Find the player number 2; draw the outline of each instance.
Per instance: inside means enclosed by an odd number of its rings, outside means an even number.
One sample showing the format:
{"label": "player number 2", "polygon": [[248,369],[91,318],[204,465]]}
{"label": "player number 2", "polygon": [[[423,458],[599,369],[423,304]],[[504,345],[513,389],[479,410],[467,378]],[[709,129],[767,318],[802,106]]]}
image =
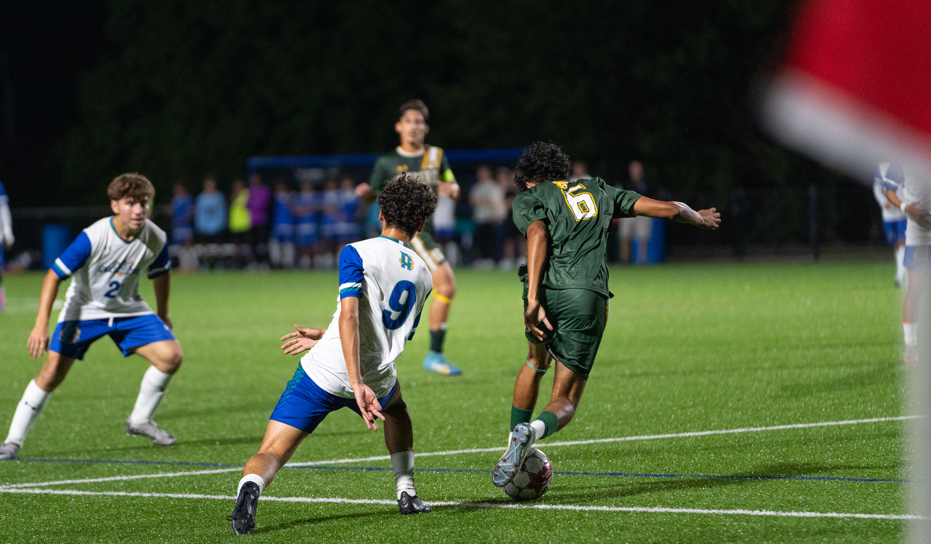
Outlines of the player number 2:
{"label": "player number 2", "polygon": [[565,192],[566,201],[573,213],[577,221],[589,219],[597,215],[597,207],[591,194],[586,192],[582,193],[574,193],[579,189],[584,189],[584,185],[579,184]]}
{"label": "player number 2", "polygon": [[392,291],[388,301],[389,310],[383,310],[383,325],[390,330],[395,330],[401,327],[409,315],[415,304],[416,300],[416,289],[413,283],[409,281],[403,280],[396,284]]}
{"label": "player number 2", "polygon": [[114,281],[107,286],[111,288],[105,293],[105,297],[110,298],[115,298],[117,295],[120,288],[120,282]]}

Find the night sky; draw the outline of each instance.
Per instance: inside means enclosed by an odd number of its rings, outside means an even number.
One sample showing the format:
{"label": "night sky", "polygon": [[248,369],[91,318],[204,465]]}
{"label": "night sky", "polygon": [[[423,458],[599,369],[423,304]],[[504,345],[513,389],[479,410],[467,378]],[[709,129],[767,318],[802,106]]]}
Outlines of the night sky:
{"label": "night sky", "polygon": [[4,182],[13,203],[17,205],[42,205],[59,184],[59,170],[53,165],[51,156],[56,145],[79,116],[78,87],[81,74],[95,66],[111,53],[105,38],[106,13],[105,2],[98,0],[75,2],[64,0],[15,1],[0,2],[0,144],[0,181]]}

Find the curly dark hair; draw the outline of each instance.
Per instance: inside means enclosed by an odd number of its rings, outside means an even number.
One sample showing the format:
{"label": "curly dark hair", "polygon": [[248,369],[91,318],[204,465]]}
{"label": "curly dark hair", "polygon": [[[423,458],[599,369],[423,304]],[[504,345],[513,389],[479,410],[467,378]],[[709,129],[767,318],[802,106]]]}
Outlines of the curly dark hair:
{"label": "curly dark hair", "polygon": [[555,144],[538,141],[530,145],[523,150],[515,168],[515,182],[521,191],[527,190],[527,183],[541,183],[551,181],[568,179],[570,170],[570,163],[568,155],[564,153],[560,147]]}
{"label": "curly dark hair", "polygon": [[154,199],[155,191],[153,184],[144,176],[137,173],[125,173],[115,178],[110,184],[107,191],[108,197],[112,200],[120,200],[124,197],[128,196],[133,198],[134,200],[139,201],[145,198]]}
{"label": "curly dark hair", "polygon": [[414,110],[420,112],[424,118],[424,122],[429,123],[429,110],[423,101],[419,99],[412,99],[401,105],[398,112],[398,119],[402,118],[407,110]]}
{"label": "curly dark hair", "polygon": [[437,202],[437,197],[430,187],[406,173],[403,173],[396,178],[389,181],[378,197],[378,202],[385,221],[386,226],[399,228],[406,232],[409,236],[413,236],[424,221],[434,212]]}

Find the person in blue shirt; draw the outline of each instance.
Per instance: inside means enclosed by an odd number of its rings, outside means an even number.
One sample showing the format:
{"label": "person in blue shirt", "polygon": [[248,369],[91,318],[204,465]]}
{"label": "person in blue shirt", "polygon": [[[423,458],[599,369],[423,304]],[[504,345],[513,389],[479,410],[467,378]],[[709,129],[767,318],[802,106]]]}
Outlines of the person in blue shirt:
{"label": "person in blue shirt", "polygon": [[318,241],[317,225],[321,202],[319,193],[315,192],[313,180],[305,179],[300,182],[300,191],[295,197],[296,231],[296,238],[298,250],[300,254],[300,268],[305,269],[312,269]]}
{"label": "person in blue shirt", "polygon": [[195,229],[201,243],[219,243],[226,228],[226,202],[225,197],[217,188],[217,180],[209,175],[203,182],[203,191],[197,196],[195,206]]}
{"label": "person in blue shirt", "polygon": [[294,196],[287,182],[280,178],[275,181],[275,191],[273,205],[271,236],[269,242],[269,258],[273,266],[289,269],[293,268],[295,259],[294,230]]}
{"label": "person in blue shirt", "polygon": [[204,250],[205,264],[211,269],[215,266],[219,256],[219,245],[223,240],[223,234],[227,226],[227,206],[225,196],[217,188],[216,179],[212,176],[207,176],[203,183],[203,190],[195,199],[195,229],[197,242],[206,246]]}
{"label": "person in blue shirt", "polygon": [[179,181],[174,184],[174,195],[171,202],[172,208],[172,241],[174,245],[185,247],[191,246],[193,242],[194,230],[194,199],[189,193],[183,181]]}

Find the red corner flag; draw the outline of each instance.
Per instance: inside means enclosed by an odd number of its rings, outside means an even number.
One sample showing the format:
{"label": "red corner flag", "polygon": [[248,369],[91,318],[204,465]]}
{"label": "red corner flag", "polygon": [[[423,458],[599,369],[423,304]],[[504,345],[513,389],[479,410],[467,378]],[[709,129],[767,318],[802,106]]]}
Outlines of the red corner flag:
{"label": "red corner flag", "polygon": [[763,107],[764,122],[783,142],[859,179],[867,180],[878,162],[894,159],[910,164],[919,176],[931,173],[931,3],[927,0],[810,0],[803,3],[784,65],[770,84]]}

